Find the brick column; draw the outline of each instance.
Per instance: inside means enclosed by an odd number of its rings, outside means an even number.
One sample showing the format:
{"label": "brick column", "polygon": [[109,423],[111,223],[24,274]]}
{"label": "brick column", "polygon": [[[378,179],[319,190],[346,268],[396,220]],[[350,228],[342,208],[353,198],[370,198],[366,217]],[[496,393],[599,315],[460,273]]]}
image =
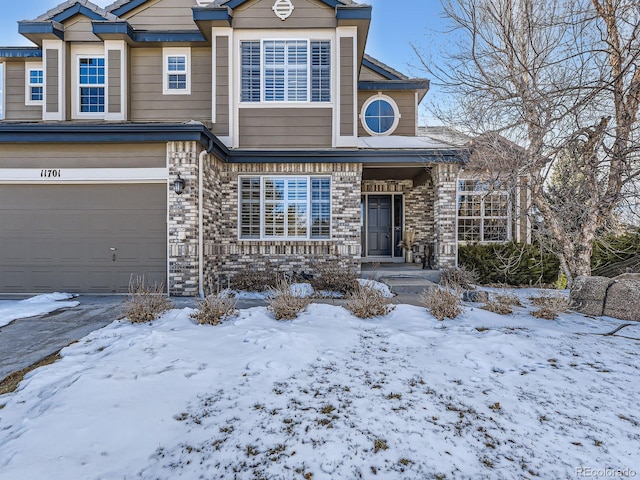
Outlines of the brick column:
{"label": "brick column", "polygon": [[438,164],[433,170],[433,180],[435,192],[434,218],[435,222],[435,241],[436,263],[438,269],[456,267],[457,257],[456,207],[457,201],[457,178],[459,170],[459,166],[450,164]]}
{"label": "brick column", "polygon": [[[169,273],[168,283],[170,295],[187,296],[195,296],[199,293],[198,276],[198,151],[197,142],[168,142],[167,147],[167,155],[169,171],[168,216],[168,236],[169,246],[168,251]],[[180,196],[176,194],[173,187],[173,183],[179,173],[186,183],[184,191]]]}

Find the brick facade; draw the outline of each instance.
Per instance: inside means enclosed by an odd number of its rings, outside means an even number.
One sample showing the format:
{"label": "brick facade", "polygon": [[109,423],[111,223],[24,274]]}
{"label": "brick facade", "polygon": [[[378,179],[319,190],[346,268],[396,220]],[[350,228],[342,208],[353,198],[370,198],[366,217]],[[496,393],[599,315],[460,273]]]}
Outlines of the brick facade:
{"label": "brick facade", "polygon": [[436,267],[440,269],[457,266],[457,182],[460,166],[456,164],[438,164],[433,169],[432,174],[435,191],[434,208]]}

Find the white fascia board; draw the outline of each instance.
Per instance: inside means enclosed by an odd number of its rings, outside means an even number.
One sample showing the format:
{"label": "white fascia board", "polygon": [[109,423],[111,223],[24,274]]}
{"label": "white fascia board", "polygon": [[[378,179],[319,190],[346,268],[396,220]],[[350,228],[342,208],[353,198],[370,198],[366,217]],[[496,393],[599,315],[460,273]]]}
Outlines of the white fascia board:
{"label": "white fascia board", "polygon": [[0,183],[44,184],[87,183],[132,183],[155,182],[166,182],[168,178],[168,168],[19,168],[17,169],[0,169]]}

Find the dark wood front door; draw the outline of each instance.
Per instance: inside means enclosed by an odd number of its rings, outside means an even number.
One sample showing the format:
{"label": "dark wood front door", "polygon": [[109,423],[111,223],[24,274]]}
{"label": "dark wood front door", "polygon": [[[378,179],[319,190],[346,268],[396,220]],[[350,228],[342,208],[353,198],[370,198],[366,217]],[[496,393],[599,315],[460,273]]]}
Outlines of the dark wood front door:
{"label": "dark wood front door", "polygon": [[368,210],[367,214],[368,224],[367,232],[368,236],[368,256],[391,256],[392,252],[392,207],[391,196],[387,195],[370,195],[368,198]]}

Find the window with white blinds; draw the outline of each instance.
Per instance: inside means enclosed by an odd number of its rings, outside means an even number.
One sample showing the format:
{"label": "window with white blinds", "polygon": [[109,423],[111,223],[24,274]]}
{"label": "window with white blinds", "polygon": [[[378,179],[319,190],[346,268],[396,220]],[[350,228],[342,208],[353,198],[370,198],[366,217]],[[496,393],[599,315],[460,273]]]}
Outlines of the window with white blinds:
{"label": "window with white blinds", "polygon": [[261,41],[241,41],[241,102],[331,102],[331,50],[329,41],[290,40],[265,40]]}
{"label": "window with white blinds", "polygon": [[331,177],[285,176],[248,176],[239,178],[239,235],[241,239],[329,239],[331,235]]}

